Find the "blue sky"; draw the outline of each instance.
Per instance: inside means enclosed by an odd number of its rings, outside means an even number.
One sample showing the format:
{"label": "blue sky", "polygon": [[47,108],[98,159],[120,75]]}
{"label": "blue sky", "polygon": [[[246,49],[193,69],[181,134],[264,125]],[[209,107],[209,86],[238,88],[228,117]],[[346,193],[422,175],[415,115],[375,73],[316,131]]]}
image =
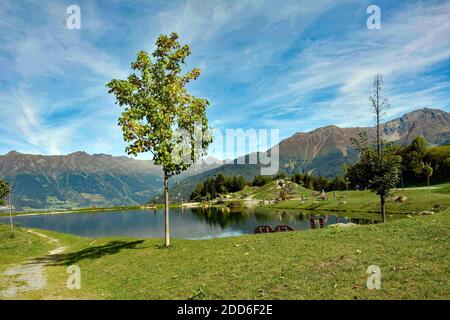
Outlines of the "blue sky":
{"label": "blue sky", "polygon": [[[151,51],[158,34],[176,31],[181,35],[181,41],[190,45],[192,52],[187,65],[202,68],[202,75],[190,88],[195,95],[206,98],[212,103],[208,115],[211,125],[218,130],[260,128],[279,129],[281,139],[300,131],[309,131],[317,127],[332,124],[343,126],[365,126],[373,124],[373,117],[368,112],[372,78],[378,72],[385,76],[385,95],[390,98],[392,107],[386,117],[387,121],[415,109],[426,107],[450,110],[450,1],[306,1],[294,0],[264,1],[256,0],[218,1],[115,1],[18,1],[0,0],[0,155],[12,150],[28,153],[65,154],[80,150],[92,153],[124,154],[124,143],[116,121],[121,111],[104,86],[111,78],[125,78],[129,73],[130,64],[139,50]],[[74,3],[81,8],[81,30],[66,29],[66,8]],[[371,3],[381,7],[381,30],[368,30],[366,9]],[[221,157],[217,150],[213,155]]]}

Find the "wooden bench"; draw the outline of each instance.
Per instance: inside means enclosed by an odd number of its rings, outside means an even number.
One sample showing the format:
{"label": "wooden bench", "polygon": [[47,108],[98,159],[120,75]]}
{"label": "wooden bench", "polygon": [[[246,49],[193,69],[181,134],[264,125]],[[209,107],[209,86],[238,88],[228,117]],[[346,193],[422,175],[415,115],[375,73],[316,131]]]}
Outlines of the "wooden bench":
{"label": "wooden bench", "polygon": [[267,233],[280,232],[295,231],[295,229],[290,226],[286,225],[279,225],[274,229],[273,230],[271,226],[257,226],[254,231],[255,234]]}
{"label": "wooden bench", "polygon": [[325,218],[323,217],[312,217],[308,220],[310,221],[310,225],[311,229],[322,228],[326,227],[325,226]]}
{"label": "wooden bench", "polygon": [[280,225],[275,228],[275,232],[281,232],[294,231],[296,230],[292,227],[288,225]]}
{"label": "wooden bench", "polygon": [[255,234],[268,233],[273,233],[274,231],[271,226],[257,226],[254,231]]}

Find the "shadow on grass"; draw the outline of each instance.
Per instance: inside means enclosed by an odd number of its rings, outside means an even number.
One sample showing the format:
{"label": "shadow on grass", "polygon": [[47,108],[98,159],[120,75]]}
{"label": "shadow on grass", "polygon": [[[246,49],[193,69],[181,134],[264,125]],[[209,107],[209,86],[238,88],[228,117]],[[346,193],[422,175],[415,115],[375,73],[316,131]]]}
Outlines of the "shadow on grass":
{"label": "shadow on grass", "polygon": [[57,266],[71,265],[85,259],[96,259],[108,255],[117,254],[120,250],[127,249],[141,249],[135,247],[144,242],[144,240],[130,241],[121,241],[115,240],[103,245],[91,247],[86,248],[79,251],[57,254],[40,258],[40,260],[48,265]]}

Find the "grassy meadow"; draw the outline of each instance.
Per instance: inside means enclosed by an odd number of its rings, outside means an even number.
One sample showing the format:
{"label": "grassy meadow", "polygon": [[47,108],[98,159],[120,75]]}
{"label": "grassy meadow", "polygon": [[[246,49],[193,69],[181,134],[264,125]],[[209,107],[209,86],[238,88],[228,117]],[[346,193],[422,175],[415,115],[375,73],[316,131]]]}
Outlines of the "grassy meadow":
{"label": "grassy meadow", "polygon": [[[195,241],[191,240],[174,240],[171,248],[162,248],[162,239],[105,238],[91,239],[38,230],[42,233],[57,239],[66,248],[65,252],[45,259],[46,253],[53,244],[18,227],[15,238],[9,238],[7,225],[0,225],[0,271],[33,258],[44,259],[47,278],[47,287],[37,291],[19,294],[18,299],[256,299],[450,299],[450,216],[447,212],[430,216],[421,216],[394,221],[384,224],[313,230]],[[80,290],[68,290],[65,285],[67,278],[66,267],[73,264],[79,265],[82,274]],[[374,264],[381,268],[381,290],[370,290],[366,288],[367,267]],[[11,280],[2,276],[0,291],[11,284]]]}
{"label": "grassy meadow", "polygon": [[[313,196],[314,192],[313,190],[306,189],[290,181],[287,186],[291,190],[290,199],[273,204],[266,205],[270,208],[304,210],[347,212],[379,213],[379,197],[371,191],[354,191],[356,190],[328,192],[328,200],[323,200]],[[393,190],[393,195],[388,200],[386,204],[386,209],[388,214],[412,214],[424,211],[444,212],[450,210],[450,183],[446,183],[432,186],[429,193],[427,187],[397,189]],[[276,188],[276,182],[274,181],[260,187],[246,187],[241,191],[230,195],[229,200],[247,199],[258,200],[270,200],[279,197],[280,190]],[[395,201],[394,199],[400,196],[407,196],[406,201],[402,202]]]}

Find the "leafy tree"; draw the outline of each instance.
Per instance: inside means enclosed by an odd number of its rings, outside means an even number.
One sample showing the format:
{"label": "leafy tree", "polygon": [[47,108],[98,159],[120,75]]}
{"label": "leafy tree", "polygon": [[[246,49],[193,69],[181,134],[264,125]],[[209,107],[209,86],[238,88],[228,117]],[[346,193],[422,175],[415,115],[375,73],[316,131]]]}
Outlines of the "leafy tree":
{"label": "leafy tree", "polygon": [[428,155],[429,162],[433,168],[433,176],[437,179],[444,181],[448,181],[450,178],[450,145],[445,145],[447,146],[442,146],[434,147],[429,150]]}
{"label": "leafy tree", "polygon": [[397,153],[388,147],[385,148],[381,157],[379,157],[376,147],[367,145],[364,149],[358,150],[361,152],[360,161],[349,168],[348,176],[352,183],[358,185],[362,189],[368,188],[380,196],[380,202],[382,221],[386,222],[385,203],[386,199],[391,193],[391,189],[396,187],[399,181],[400,167],[401,158],[397,154]]}
{"label": "leafy tree", "polygon": [[208,193],[209,197],[207,200],[213,199],[217,197],[216,184],[215,179],[211,177],[212,178],[207,178],[207,179],[204,185],[204,191],[201,193],[207,195]]}
{"label": "leafy tree", "polygon": [[276,180],[280,179],[284,179],[286,178],[286,174],[283,172],[279,171],[274,178]]}
{"label": "leafy tree", "polygon": [[[241,176],[226,177],[222,174],[220,174],[215,177],[208,177],[203,184],[201,181],[197,185],[195,189],[190,196],[191,200],[200,201],[203,199],[208,200],[216,198],[220,194],[232,192],[236,192],[241,190],[245,188],[246,183],[245,179]],[[221,192],[218,191],[220,187]]]}
{"label": "leafy tree", "polygon": [[202,182],[198,182],[196,186],[196,187],[192,193],[190,197],[191,200],[196,201],[201,201],[203,186]]}
{"label": "leafy tree", "polygon": [[373,83],[374,95],[370,97],[373,111],[376,121],[376,137],[375,146],[368,144],[367,134],[362,133],[359,140],[353,140],[354,147],[360,152],[360,161],[349,168],[348,174],[350,179],[354,178],[353,183],[359,183],[375,192],[380,198],[380,205],[382,221],[386,221],[385,203],[386,199],[391,193],[391,189],[395,187],[399,181],[401,157],[397,154],[396,149],[384,143],[381,136],[381,129],[380,125],[382,116],[389,107],[389,103],[387,99],[381,99],[381,87],[383,80],[381,75],[377,74]]}
{"label": "leafy tree", "polygon": [[427,180],[428,192],[430,195],[430,179],[433,174],[433,167],[428,163],[424,163],[422,171],[423,171],[423,175],[425,176]]}
{"label": "leafy tree", "polygon": [[336,190],[346,190],[346,182],[345,178],[337,176],[332,180],[332,181],[328,183],[328,186],[327,191]]}
{"label": "leafy tree", "polygon": [[305,175],[303,179],[303,185],[308,189],[314,190],[314,180],[315,180],[313,176],[309,173]]}
{"label": "leafy tree", "polygon": [[244,189],[246,183],[245,179],[241,176],[234,176],[232,177],[227,179],[227,182],[226,187],[228,192],[236,192]]}
{"label": "leafy tree", "polygon": [[[206,113],[206,109],[209,104],[207,100],[190,95],[186,89],[186,85],[200,76],[200,70],[196,68],[183,74],[182,68],[186,59],[191,53],[189,46],[180,44],[176,32],[169,35],[160,35],[156,42],[156,48],[151,57],[144,51],[140,51],[137,55],[136,61],[130,65],[134,72],[125,80],[112,79],[107,85],[109,92],[115,95],[116,103],[125,108],[119,119],[119,125],[123,132],[124,140],[130,144],[126,148],[127,153],[135,156],[140,153],[152,152],[154,163],[162,166],[164,173],[165,229],[165,245],[170,246],[168,181],[169,177],[187,169],[194,161],[204,154],[211,140]],[[201,139],[197,138],[201,133]]]}
{"label": "leafy tree", "polygon": [[349,191],[348,190],[350,186],[350,180],[348,176],[348,168],[349,168],[348,164],[344,163],[342,168],[344,173],[344,175],[342,179],[343,185],[344,183],[345,190]]}
{"label": "leafy tree", "polygon": [[415,177],[421,177],[423,172],[424,163],[426,159],[428,152],[428,148],[427,143],[424,137],[420,136],[414,139],[411,144],[403,149],[400,153],[402,157],[402,166],[405,170],[405,179],[411,179]]}
{"label": "leafy tree", "polygon": [[259,187],[261,187],[265,185],[271,181],[273,179],[269,176],[266,176],[258,175],[254,177],[252,181],[252,186]]}
{"label": "leafy tree", "polygon": [[279,196],[280,200],[284,201],[287,200],[288,196],[287,192],[284,188],[280,190]]}
{"label": "leafy tree", "polygon": [[226,183],[227,182],[225,176],[221,173],[219,173],[216,178],[215,181],[216,186],[215,189],[216,189],[218,193],[222,194],[227,192]]}
{"label": "leafy tree", "polygon": [[9,194],[10,190],[9,184],[7,182],[0,180],[0,205],[4,205],[6,204],[5,199]]}
{"label": "leafy tree", "polygon": [[328,190],[329,188],[329,183],[327,179],[322,176],[318,176],[320,177],[312,178],[314,179],[313,183],[314,189],[320,191],[324,190]]}
{"label": "leafy tree", "polygon": [[409,182],[421,180],[425,177],[429,187],[429,179],[434,175],[438,179],[445,181],[450,177],[450,172],[448,164],[450,164],[450,150],[449,146],[441,146],[432,148],[428,148],[428,144],[424,137],[420,136],[414,139],[411,144],[399,151],[402,158],[402,166],[404,179]]}
{"label": "leafy tree", "polygon": [[297,184],[299,185],[303,185],[303,180],[304,176],[300,173],[296,173],[292,176],[291,180]]}

